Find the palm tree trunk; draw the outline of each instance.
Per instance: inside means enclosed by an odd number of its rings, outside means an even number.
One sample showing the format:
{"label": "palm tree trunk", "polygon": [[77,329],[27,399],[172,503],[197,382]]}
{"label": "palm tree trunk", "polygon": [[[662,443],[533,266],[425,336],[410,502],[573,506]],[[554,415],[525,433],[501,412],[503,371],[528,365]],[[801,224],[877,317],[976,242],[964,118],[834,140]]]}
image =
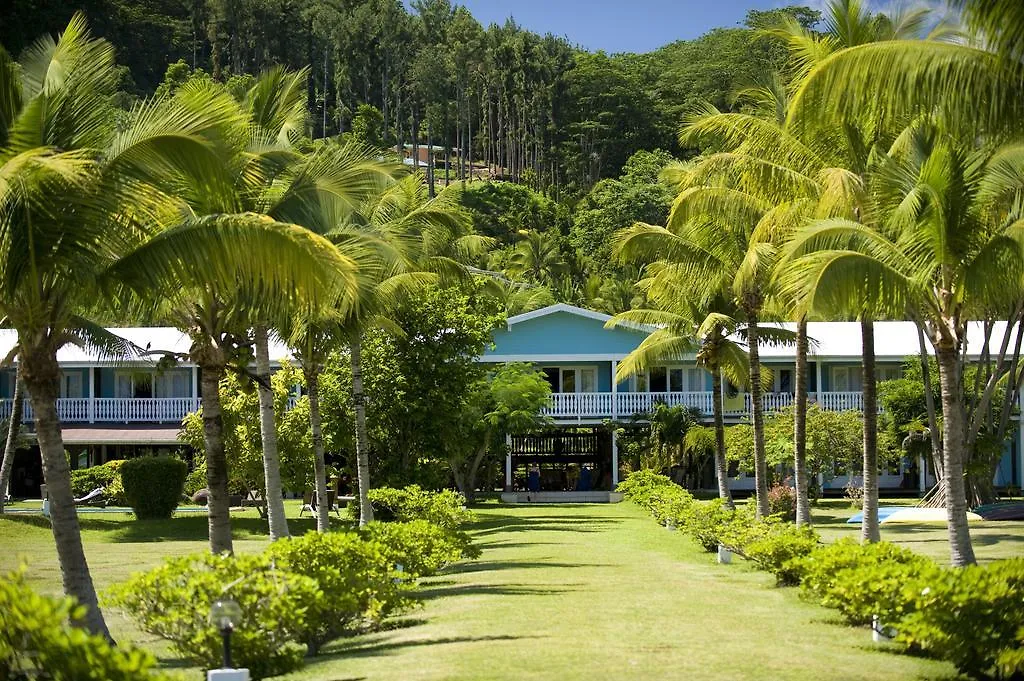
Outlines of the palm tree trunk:
{"label": "palm tree trunk", "polygon": [[0,467],[0,514],[3,510],[12,471],[18,437],[20,431],[23,409],[23,382],[20,376],[21,371],[19,365],[15,379],[12,404],[8,430],[2,463]]}
{"label": "palm tree trunk", "polygon": [[216,364],[201,365],[202,396],[201,400],[207,468],[208,512],[209,539],[211,552],[215,554],[233,553],[228,480],[228,467],[224,443],[222,411],[219,390],[219,384],[223,376],[223,367]]}
{"label": "palm tree trunk", "polygon": [[764,423],[762,397],[761,372],[758,344],[758,323],[756,315],[750,314],[748,321],[748,333],[751,405],[754,439],[755,487],[757,510],[757,517],[767,517],[770,511],[768,503],[767,476],[767,469],[764,434]]}
{"label": "palm tree trunk", "polygon": [[862,392],[864,405],[863,422],[863,464],[862,479],[863,485],[862,542],[880,542],[878,511],[879,500],[877,445],[877,393],[873,321],[866,316],[861,319],[863,372],[862,373]]}
{"label": "palm tree trunk", "polygon": [[802,526],[811,524],[809,501],[809,478],[806,456],[807,383],[808,353],[807,321],[805,316],[798,320],[796,346],[794,412],[794,442],[795,446],[794,461],[795,484],[797,496],[796,503],[796,525]]}
{"label": "palm tree trunk", "polygon": [[266,326],[257,326],[254,331],[255,340],[254,349],[256,368],[257,387],[259,400],[261,439],[263,450],[263,464],[265,479],[265,496],[269,529],[271,541],[288,537],[289,533],[283,498],[274,408],[274,398],[271,386],[271,379],[268,332]]}
{"label": "palm tree trunk", "polygon": [[36,353],[22,351],[20,361],[25,385],[31,397],[37,438],[40,450],[49,503],[50,521],[57,551],[65,594],[74,597],[85,609],[85,616],[78,624],[95,634],[112,639],[99,606],[97,596],[85,554],[71,485],[70,470],[64,446],[56,404],[59,393],[60,370],[54,352],[43,351]]}
{"label": "palm tree trunk", "polygon": [[370,481],[370,471],[368,457],[368,438],[366,426],[365,396],[363,386],[361,362],[361,335],[357,333],[351,343],[352,397],[353,407],[355,414],[355,439],[357,470],[357,478],[360,514],[360,527],[374,520],[373,509],[369,499]]}
{"label": "palm tree trunk", "polygon": [[715,434],[715,465],[718,484],[719,496],[729,508],[735,508],[728,483],[728,472],[726,460],[725,432],[722,399],[722,383],[721,372],[717,366],[711,367],[713,390],[713,415]]}
{"label": "palm tree trunk", "polygon": [[329,531],[329,514],[326,469],[319,398],[318,370],[314,367],[304,368],[309,403],[311,431],[314,453],[315,491],[317,502],[317,531],[323,533]]}
{"label": "palm tree trunk", "polygon": [[943,437],[942,450],[944,475],[942,479],[947,515],[951,560],[952,567],[960,567],[976,563],[970,536],[966,514],[967,508],[963,466],[965,442],[964,406],[962,402],[962,395],[960,357],[955,348],[936,345],[936,358],[938,363],[943,417]]}

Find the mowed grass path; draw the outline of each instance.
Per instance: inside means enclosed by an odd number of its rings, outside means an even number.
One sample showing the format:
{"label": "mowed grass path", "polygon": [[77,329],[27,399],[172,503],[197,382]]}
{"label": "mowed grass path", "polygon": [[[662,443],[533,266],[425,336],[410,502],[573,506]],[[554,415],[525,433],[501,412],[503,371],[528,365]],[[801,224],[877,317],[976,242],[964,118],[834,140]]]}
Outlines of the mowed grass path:
{"label": "mowed grass path", "polygon": [[[392,629],[333,643],[303,670],[284,678],[331,681],[491,680],[810,679],[954,679],[951,666],[895,653],[871,644],[869,630],[841,626],[832,612],[801,600],[797,590],[775,588],[771,577],[740,563],[722,567],[684,536],[660,527],[641,510],[625,503],[613,505],[511,507],[486,504],[478,510],[479,522],[471,529],[484,552],[479,561],[461,564],[424,583],[423,605]],[[100,589],[166,557],[204,548],[205,518],[180,518],[146,529],[124,520],[89,518],[85,534],[89,558]],[[34,583],[49,591],[59,590],[59,577],[48,529],[35,521],[0,519],[0,570],[15,566],[19,553],[30,559]],[[257,518],[236,520],[237,550],[257,550],[265,543]],[[134,640],[166,656],[166,648],[111,612],[111,625],[121,640]],[[157,529],[169,537],[153,541]]]}

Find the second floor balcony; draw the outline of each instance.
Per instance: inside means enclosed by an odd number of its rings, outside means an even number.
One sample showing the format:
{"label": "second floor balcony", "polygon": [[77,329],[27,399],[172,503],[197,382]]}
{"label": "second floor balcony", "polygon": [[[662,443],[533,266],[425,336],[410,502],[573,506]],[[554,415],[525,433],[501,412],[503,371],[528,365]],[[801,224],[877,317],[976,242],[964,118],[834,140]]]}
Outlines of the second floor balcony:
{"label": "second floor balcony", "polygon": [[[65,423],[179,423],[187,414],[198,410],[200,406],[200,398],[62,398],[57,400],[57,410],[59,419]],[[0,400],[0,419],[10,418],[13,400]],[[30,400],[26,399],[23,404],[23,422],[32,421],[33,415]]]}
{"label": "second floor balcony", "polygon": [[[599,392],[553,393],[549,406],[543,410],[543,414],[557,420],[576,419],[612,419],[627,420],[635,416],[650,413],[658,403],[694,408],[710,418],[713,408],[713,392]],[[812,392],[808,394],[808,402],[830,411],[863,410],[863,397],[861,391],[851,392]],[[751,399],[749,393],[724,398],[724,414],[731,418],[743,417],[751,413]],[[794,397],[791,393],[765,393],[762,402],[764,410],[769,412],[792,406]]]}

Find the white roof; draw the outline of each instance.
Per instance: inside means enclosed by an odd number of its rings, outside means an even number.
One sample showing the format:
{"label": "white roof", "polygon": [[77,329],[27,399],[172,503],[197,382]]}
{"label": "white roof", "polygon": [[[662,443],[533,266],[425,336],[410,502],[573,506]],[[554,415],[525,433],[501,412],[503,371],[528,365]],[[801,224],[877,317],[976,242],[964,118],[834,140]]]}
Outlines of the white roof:
{"label": "white roof", "polygon": [[[830,358],[859,360],[862,352],[860,322],[808,322],[808,335],[811,340],[809,356],[825,359]],[[876,359],[899,360],[921,353],[916,323],[905,321],[880,321],[874,323]],[[969,322],[968,327],[968,350],[971,357],[979,356],[983,348],[984,331],[981,322]],[[794,353],[794,345],[760,346],[760,355],[766,359],[791,359]],[[1006,322],[996,322],[990,341],[990,350],[993,354],[998,353],[1006,327]],[[785,328],[795,332],[796,323],[764,325]],[[926,336],[925,345],[928,354],[935,354]]]}
{"label": "white roof", "polygon": [[[132,363],[145,362],[156,362],[165,353],[173,353],[180,357],[185,355],[191,349],[191,339],[179,329],[171,327],[124,327],[107,329],[112,333],[144,349],[154,353],[149,359],[127,360],[121,358],[104,356],[92,351],[87,351],[73,344],[64,345],[57,353],[57,360],[62,365],[123,364],[128,361]],[[6,357],[14,347],[17,339],[17,332],[9,329],[0,329],[0,359]],[[272,339],[270,343],[269,352],[271,362],[276,363],[292,357],[287,346]],[[191,362],[179,360],[182,366],[191,366]]]}

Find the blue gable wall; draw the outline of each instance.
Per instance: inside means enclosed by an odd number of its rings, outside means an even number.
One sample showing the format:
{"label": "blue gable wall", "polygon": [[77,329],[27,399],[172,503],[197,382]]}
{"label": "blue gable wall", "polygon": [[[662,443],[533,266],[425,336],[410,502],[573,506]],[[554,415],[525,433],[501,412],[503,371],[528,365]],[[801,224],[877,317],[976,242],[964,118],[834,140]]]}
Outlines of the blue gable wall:
{"label": "blue gable wall", "polygon": [[596,354],[625,355],[634,349],[646,336],[645,332],[621,328],[605,329],[603,321],[584,317],[563,311],[520,322],[506,329],[495,331],[493,338],[495,347],[484,353],[484,360],[493,355],[562,355],[577,354],[592,355]]}

